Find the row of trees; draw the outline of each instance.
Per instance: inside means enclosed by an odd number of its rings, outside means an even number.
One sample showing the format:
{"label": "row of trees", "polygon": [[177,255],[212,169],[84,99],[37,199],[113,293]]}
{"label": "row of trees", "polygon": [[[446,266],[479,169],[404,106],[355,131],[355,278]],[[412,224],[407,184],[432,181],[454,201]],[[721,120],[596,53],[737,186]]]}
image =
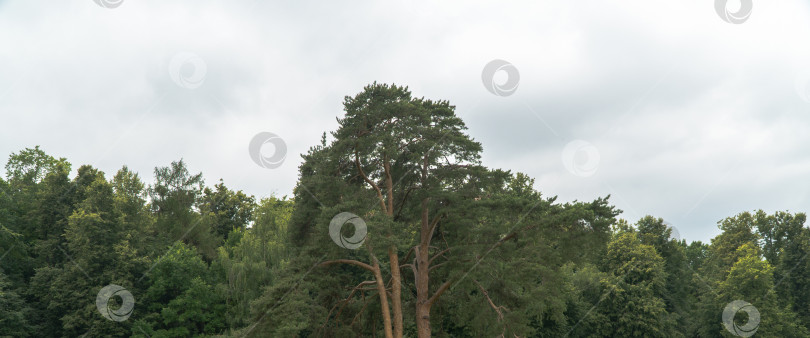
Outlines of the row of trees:
{"label": "row of trees", "polygon": [[[100,337],[105,336],[179,337],[221,334],[229,328],[246,326],[251,319],[249,302],[260,294],[263,287],[272,283],[273,270],[285,259],[284,228],[291,212],[291,201],[272,197],[259,201],[243,193],[230,190],[221,182],[211,187],[204,187],[202,176],[190,174],[182,160],[155,170],[155,183],[146,187],[137,174],[124,167],[108,180],[103,173],[89,166],[81,166],[75,178],[69,179],[71,165],[64,159],[57,159],[34,147],[12,154],[6,166],[7,180],[0,179],[0,246],[3,258],[0,262],[0,336]],[[134,295],[136,305],[131,318],[122,322],[111,321],[101,316],[95,302],[99,289],[110,284],[122,285]],[[119,308],[121,299],[113,298],[110,308]]]}
{"label": "row of trees", "polygon": [[[71,179],[71,164],[33,147],[10,155],[0,187],[0,336],[126,336],[149,337],[227,336],[427,337],[431,336],[588,337],[716,337],[733,335],[723,324],[723,309],[735,299],[754,305],[761,316],[748,319],[743,311],[731,319],[739,326],[758,320],[757,335],[786,337],[807,336],[810,325],[810,237],[803,213],[743,213],[718,222],[721,233],[709,243],[677,241],[664,221],[649,215],[629,225],[607,198],[561,203],[534,190],[534,180],[524,174],[488,168],[480,163],[481,145],[472,139],[450,103],[412,97],[407,88],[374,83],[344,102],[345,116],[338,120],[339,128],[304,155],[293,199],[271,197],[259,200],[219,183],[207,188],[201,174],[190,173],[182,160],[155,170],[155,182],[147,185],[125,166],[111,178],[91,166],[80,166]],[[95,302],[100,289],[111,284],[124,286],[136,299],[131,317],[120,322],[101,316]],[[330,232],[330,221],[343,212],[353,213],[365,222],[344,225],[339,233]],[[359,248],[337,245],[334,236],[352,237],[353,229],[367,234]],[[109,307],[118,308],[123,300],[114,296]]]}

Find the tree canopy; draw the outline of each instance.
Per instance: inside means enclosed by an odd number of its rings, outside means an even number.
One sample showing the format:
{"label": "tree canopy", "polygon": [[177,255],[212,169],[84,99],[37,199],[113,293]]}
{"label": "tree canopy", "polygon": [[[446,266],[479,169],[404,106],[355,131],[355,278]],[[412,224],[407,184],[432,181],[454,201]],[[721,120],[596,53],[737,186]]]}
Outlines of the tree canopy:
{"label": "tree canopy", "polygon": [[126,166],[109,175],[87,164],[74,168],[67,159],[51,156],[38,146],[10,154],[0,183],[0,336],[27,337],[129,336],[144,337],[233,336],[244,337],[707,337],[740,336],[754,332],[763,336],[797,337],[810,335],[810,236],[805,213],[750,211],[718,221],[719,234],[708,243],[678,239],[664,219],[648,215],[630,223],[605,195],[590,201],[564,201],[542,194],[533,177],[506,169],[488,167],[481,161],[483,145],[474,139],[450,102],[413,97],[407,87],[374,83],[343,101],[344,112],[335,129],[303,155],[293,196],[255,198],[220,181],[208,187],[202,173],[190,172],[184,159],[154,169],[154,182],[148,184]]}

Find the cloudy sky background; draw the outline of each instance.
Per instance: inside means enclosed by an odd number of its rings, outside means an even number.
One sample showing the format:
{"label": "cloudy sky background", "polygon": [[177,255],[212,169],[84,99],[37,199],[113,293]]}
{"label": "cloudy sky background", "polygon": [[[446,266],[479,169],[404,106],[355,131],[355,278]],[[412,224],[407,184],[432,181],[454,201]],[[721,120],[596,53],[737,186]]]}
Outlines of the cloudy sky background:
{"label": "cloudy sky background", "polygon": [[[536,178],[536,188],[563,201],[588,200],[609,194],[631,223],[647,213],[668,220],[688,240],[708,240],[719,232],[716,221],[739,212],[755,209],[809,211],[810,201],[810,91],[804,89],[810,81],[810,5],[800,0],[756,1],[748,21],[730,25],[715,12],[713,1],[623,1],[608,5],[602,1],[450,2],[301,1],[273,3],[261,1],[126,1],[112,10],[90,1],[0,1],[0,157],[39,144],[48,154],[69,159],[74,165],[91,164],[111,175],[125,164],[151,183],[153,168],[183,158],[193,172],[202,172],[210,186],[222,177],[227,186],[259,197],[292,193],[302,152],[319,142],[322,132],[335,130],[344,95],[354,95],[372,81],[408,85],[417,96],[450,100],[469,127],[469,134],[484,145],[483,164],[527,173]],[[250,159],[247,145],[258,132],[272,132],[283,138],[288,149],[286,161],[277,169],[261,168]],[[496,58],[508,61],[520,71],[520,86],[511,96],[497,96],[487,91],[480,76],[485,65]],[[205,65],[203,84],[194,89],[179,87],[170,74],[172,59],[181,53],[195,53]],[[592,176],[583,177],[567,169],[562,157],[567,144],[578,139],[590,143],[600,159]],[[573,153],[574,167],[586,165],[591,152]],[[194,66],[184,65],[179,76],[193,76]],[[727,8],[734,12],[740,1],[730,0]],[[495,83],[506,81],[506,73],[499,72]]]}

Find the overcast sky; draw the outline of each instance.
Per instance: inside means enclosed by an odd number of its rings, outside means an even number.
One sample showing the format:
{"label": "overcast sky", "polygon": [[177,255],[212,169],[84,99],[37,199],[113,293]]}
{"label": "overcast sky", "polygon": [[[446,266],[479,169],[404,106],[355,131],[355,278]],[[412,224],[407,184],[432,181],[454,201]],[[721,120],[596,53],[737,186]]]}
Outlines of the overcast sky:
{"label": "overcast sky", "polygon": [[[125,164],[151,183],[153,168],[183,158],[193,172],[202,172],[210,186],[222,177],[227,186],[259,197],[292,194],[301,154],[319,142],[322,132],[335,130],[344,95],[354,95],[372,81],[408,85],[417,96],[450,100],[469,127],[469,134],[484,145],[483,161],[486,166],[524,172],[536,178],[536,188],[563,201],[588,200],[607,195],[631,223],[647,213],[665,219],[676,227],[684,239],[705,241],[718,234],[717,220],[755,209],[808,211],[810,204],[810,5],[803,0],[755,1],[750,12],[737,0],[718,13],[715,1],[527,1],[523,2],[303,1],[137,1],[103,0],[45,1],[0,1],[0,157],[38,144],[52,156],[65,157],[75,166],[91,164],[111,175]],[[277,169],[256,165],[247,152],[251,139],[259,132],[273,132],[286,143],[287,157]],[[493,78],[487,83],[485,69],[492,60],[503,60]],[[274,148],[266,145],[262,153],[272,156]]]}

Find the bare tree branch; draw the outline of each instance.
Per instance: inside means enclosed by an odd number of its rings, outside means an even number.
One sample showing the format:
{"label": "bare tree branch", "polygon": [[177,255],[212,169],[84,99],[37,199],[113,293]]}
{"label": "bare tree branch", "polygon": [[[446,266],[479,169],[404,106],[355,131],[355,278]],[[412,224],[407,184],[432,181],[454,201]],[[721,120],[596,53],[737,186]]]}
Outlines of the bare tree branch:
{"label": "bare tree branch", "polygon": [[359,159],[359,155],[356,145],[355,148],[355,163],[358,170],[362,177],[366,182],[372,186],[376,192],[382,208],[383,212],[387,214],[387,209],[385,204],[385,200],[379,187],[372,181],[368,177],[362,169],[360,163]]}
{"label": "bare tree branch", "polygon": [[504,310],[508,311],[508,308],[507,308],[503,306],[496,306],[488,294],[488,293],[483,287],[477,280],[473,280],[473,281],[479,288],[491,307],[497,312],[498,316],[498,322],[502,321],[503,318],[503,314],[502,310]]}
{"label": "bare tree branch", "polygon": [[415,248],[416,250],[417,246],[415,246],[410,249],[409,250],[406,255],[405,258],[402,259],[403,262],[408,261],[413,253]]}
{"label": "bare tree branch", "polygon": [[429,271],[431,271],[436,268],[440,267],[447,264],[447,262],[444,262],[439,264],[431,266],[430,265]]}
{"label": "bare tree branch", "polygon": [[434,294],[434,295],[429,298],[427,303],[429,307],[432,306],[435,301],[448,289],[451,284],[450,281],[446,281],[446,282],[442,284],[439,288]]}
{"label": "bare tree branch", "polygon": [[358,266],[372,272],[375,272],[374,268],[370,265],[359,261],[346,259],[338,259],[336,260],[326,261],[319,263],[319,266],[326,266],[336,264],[342,264],[340,263]]}
{"label": "bare tree branch", "polygon": [[451,248],[447,248],[437,253],[429,260],[429,264],[432,264],[433,260],[441,256],[445,253],[451,250],[449,249]]}

